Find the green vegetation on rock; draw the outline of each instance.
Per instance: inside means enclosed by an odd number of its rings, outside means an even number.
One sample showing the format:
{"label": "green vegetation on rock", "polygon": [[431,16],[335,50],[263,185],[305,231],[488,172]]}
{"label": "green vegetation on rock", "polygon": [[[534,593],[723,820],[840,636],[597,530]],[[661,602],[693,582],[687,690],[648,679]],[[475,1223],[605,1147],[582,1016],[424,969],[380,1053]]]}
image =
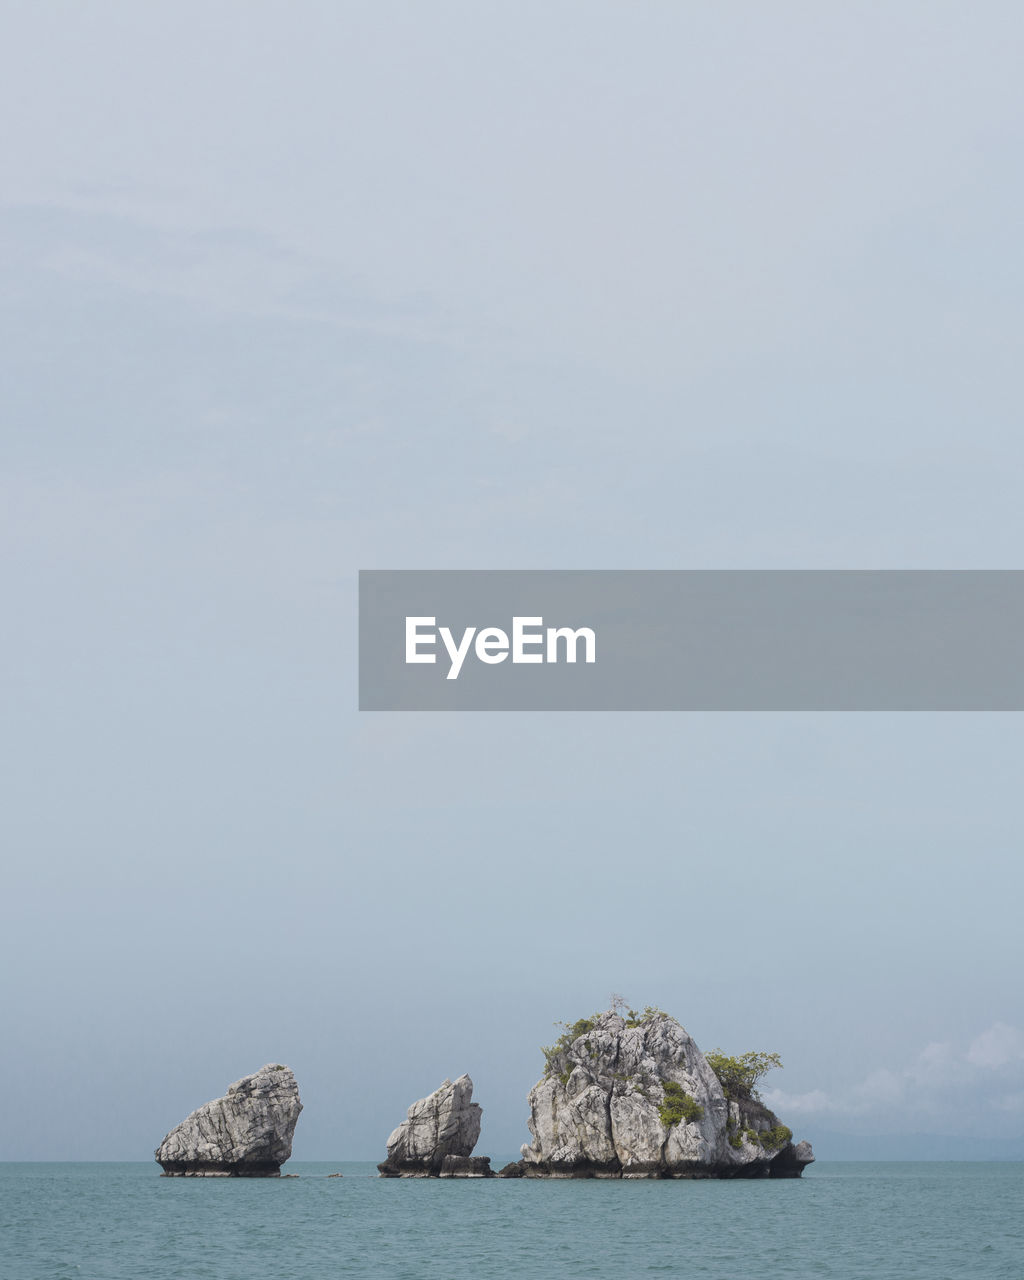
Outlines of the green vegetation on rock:
{"label": "green vegetation on rock", "polygon": [[760,1100],[755,1087],[760,1079],[773,1069],[781,1068],[783,1064],[778,1054],[751,1051],[738,1056],[725,1055],[719,1048],[705,1054],[706,1060],[718,1079],[726,1098],[732,1101]]}
{"label": "green vegetation on rock", "polygon": [[771,1129],[758,1135],[761,1146],[766,1150],[778,1150],[792,1140],[792,1130],[787,1126],[780,1123]]}
{"label": "green vegetation on rock", "polygon": [[624,1014],[627,1028],[635,1028],[650,1022],[661,1021],[671,1016],[656,1006],[647,1005],[641,1014],[634,1009],[627,1009]]}
{"label": "green vegetation on rock", "polygon": [[[566,1053],[576,1039],[585,1035],[593,1029],[601,1015],[597,1012],[589,1018],[581,1018],[572,1023],[557,1023],[556,1025],[562,1028],[562,1033],[553,1046],[541,1046],[546,1061],[545,1074],[558,1074],[560,1079],[564,1074],[563,1085],[568,1077],[560,1061],[561,1057]],[[567,1073],[571,1074],[572,1067],[570,1066]]]}
{"label": "green vegetation on rock", "polygon": [[[561,1022],[554,1024],[560,1028],[562,1033],[553,1045],[540,1047],[546,1059],[545,1074],[557,1076],[565,1084],[572,1069],[571,1065],[567,1067],[563,1059],[574,1042],[591,1031],[603,1015],[595,1013],[588,1018],[581,1018],[572,1023]],[[615,1011],[620,1013],[629,1029],[668,1019],[670,1015],[655,1006],[645,1006],[643,1012],[625,1008],[625,1002],[615,996]],[[597,1057],[596,1051],[589,1042],[585,1042],[584,1049],[591,1058]]]}
{"label": "green vegetation on rock", "polygon": [[667,1128],[682,1122],[688,1123],[701,1119],[704,1114],[704,1109],[692,1096],[686,1093],[678,1083],[671,1081],[663,1081],[664,1099],[659,1108],[659,1114],[662,1124]]}

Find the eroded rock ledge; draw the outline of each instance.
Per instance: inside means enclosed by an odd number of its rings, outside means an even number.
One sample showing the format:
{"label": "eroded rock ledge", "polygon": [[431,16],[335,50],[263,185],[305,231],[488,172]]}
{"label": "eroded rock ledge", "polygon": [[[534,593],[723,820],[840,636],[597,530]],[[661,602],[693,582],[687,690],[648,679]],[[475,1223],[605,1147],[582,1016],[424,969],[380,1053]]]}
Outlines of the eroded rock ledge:
{"label": "eroded rock ledge", "polygon": [[679,1023],[660,1010],[648,1009],[643,1015],[608,1012],[576,1023],[547,1054],[546,1074],[529,1093],[531,1143],[522,1147],[522,1161],[501,1170],[501,1176],[581,1178],[708,1178],[797,1177],[814,1158],[809,1143],[792,1144],[790,1131],[758,1098],[755,1091],[733,1081],[724,1086],[691,1037]]}
{"label": "eroded rock ledge", "polygon": [[409,1107],[406,1120],[393,1131],[387,1142],[387,1159],[377,1166],[383,1177],[493,1177],[488,1157],[473,1157],[472,1152],[480,1133],[482,1108],[472,1100],[473,1083],[466,1073],[454,1081],[446,1079],[438,1089]]}
{"label": "eroded rock ledge", "polygon": [[154,1154],[166,1176],[280,1177],[280,1166],[290,1157],[293,1134],[302,1107],[295,1078],[288,1066],[272,1063],[230,1085],[226,1095],[200,1106],[166,1136]]}

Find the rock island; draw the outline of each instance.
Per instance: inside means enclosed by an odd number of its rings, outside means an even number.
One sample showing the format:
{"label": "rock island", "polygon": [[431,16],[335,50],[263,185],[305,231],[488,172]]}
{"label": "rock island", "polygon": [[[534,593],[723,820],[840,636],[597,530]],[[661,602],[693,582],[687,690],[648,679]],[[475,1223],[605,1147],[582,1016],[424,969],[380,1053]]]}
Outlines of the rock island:
{"label": "rock island", "polygon": [[775,1054],[747,1054],[735,1059],[716,1051],[706,1057],[683,1027],[663,1011],[649,1007],[642,1012],[611,1010],[569,1025],[555,1045],[545,1050],[545,1074],[529,1093],[531,1143],[523,1145],[521,1161],[500,1171],[502,1176],[582,1178],[711,1178],[798,1177],[814,1157],[808,1142],[793,1144],[791,1131],[761,1102],[755,1087],[759,1076],[780,1062]]}
{"label": "rock island", "polygon": [[287,1066],[272,1063],[230,1085],[226,1095],[200,1106],[164,1138],[154,1155],[166,1176],[207,1176],[280,1177],[280,1166],[290,1157],[293,1134],[302,1107],[294,1074]]}
{"label": "rock island", "polygon": [[453,1082],[447,1078],[433,1093],[409,1106],[406,1120],[395,1129],[387,1140],[387,1159],[377,1166],[382,1177],[492,1177],[489,1157],[473,1157],[472,1152],[480,1133],[482,1108],[472,1101],[473,1083],[468,1075],[463,1074]]}

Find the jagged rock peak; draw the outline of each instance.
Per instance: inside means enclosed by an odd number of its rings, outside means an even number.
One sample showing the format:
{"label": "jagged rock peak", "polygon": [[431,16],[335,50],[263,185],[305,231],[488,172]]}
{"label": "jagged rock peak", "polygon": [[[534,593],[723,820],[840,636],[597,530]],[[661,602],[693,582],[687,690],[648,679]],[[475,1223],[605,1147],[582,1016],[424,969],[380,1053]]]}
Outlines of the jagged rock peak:
{"label": "jagged rock peak", "polygon": [[387,1159],[377,1166],[383,1177],[471,1177],[490,1176],[489,1159],[485,1157],[470,1158],[480,1133],[482,1108],[472,1101],[473,1083],[466,1073],[453,1082],[447,1079],[430,1095],[414,1103],[408,1108],[407,1119],[393,1131],[387,1141]]}
{"label": "jagged rock peak", "polygon": [[790,1131],[762,1104],[753,1089],[734,1082],[725,1087],[686,1029],[662,1011],[648,1007],[643,1013],[610,1011],[568,1026],[559,1041],[546,1051],[546,1074],[529,1093],[531,1142],[522,1148],[522,1174],[529,1177],[713,1177],[798,1176],[813,1157],[808,1143],[792,1146]]}
{"label": "jagged rock peak", "polygon": [[302,1107],[294,1074],[283,1064],[270,1064],[230,1085],[225,1096],[200,1106],[166,1136],[154,1154],[166,1176],[233,1176],[266,1177],[280,1176],[280,1166],[290,1157],[293,1134]]}

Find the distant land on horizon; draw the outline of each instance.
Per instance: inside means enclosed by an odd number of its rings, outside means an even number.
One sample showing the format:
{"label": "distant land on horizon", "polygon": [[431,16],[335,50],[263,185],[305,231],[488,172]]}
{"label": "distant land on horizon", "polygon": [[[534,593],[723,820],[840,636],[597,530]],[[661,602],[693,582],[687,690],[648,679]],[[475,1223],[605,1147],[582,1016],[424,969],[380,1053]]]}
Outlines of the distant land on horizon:
{"label": "distant land on horizon", "polygon": [[895,1134],[859,1135],[826,1131],[815,1131],[808,1134],[818,1161],[1024,1161],[1024,1139],[1019,1137],[1007,1139],[929,1134]]}

